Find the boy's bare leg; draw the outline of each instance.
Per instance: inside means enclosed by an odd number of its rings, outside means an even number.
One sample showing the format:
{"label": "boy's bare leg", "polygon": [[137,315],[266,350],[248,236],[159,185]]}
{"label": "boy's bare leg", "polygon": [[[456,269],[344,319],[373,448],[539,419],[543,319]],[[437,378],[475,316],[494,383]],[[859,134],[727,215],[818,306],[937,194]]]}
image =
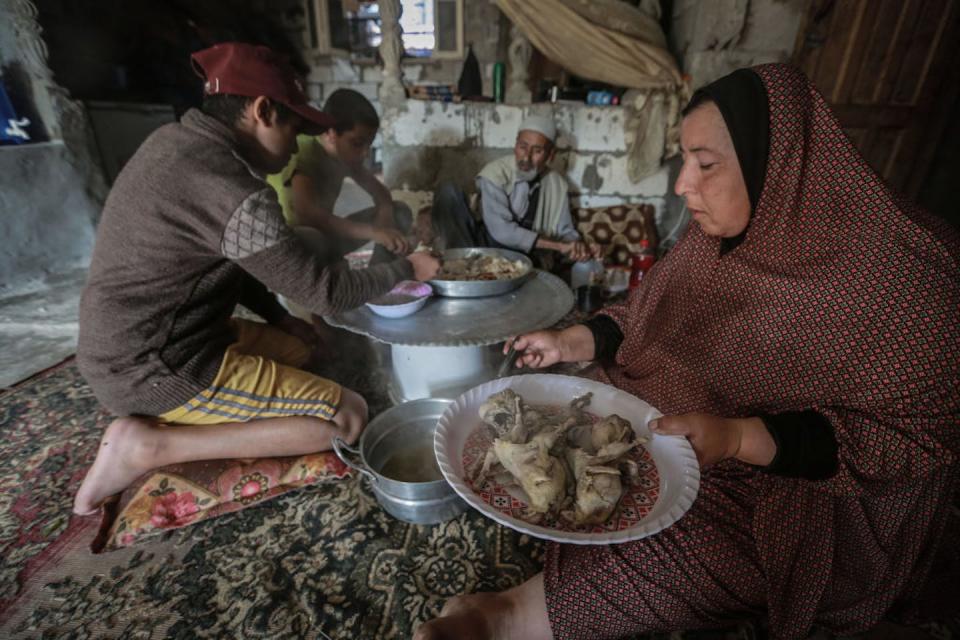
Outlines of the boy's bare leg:
{"label": "boy's bare leg", "polygon": [[535,640],[549,640],[553,638],[547,614],[542,572],[524,583],[502,593],[481,593],[455,597],[447,602],[439,617],[420,626],[414,636],[414,640],[507,640],[512,639]]}
{"label": "boy's bare leg", "polygon": [[297,455],[329,450],[334,436],[339,435],[352,444],[357,440],[367,421],[367,406],[363,398],[345,387],[341,393],[341,402],[337,413],[331,421],[307,416],[293,416],[214,425],[193,425],[161,426],[151,419],[132,417],[118,418],[109,425],[100,443],[96,458],[75,496],[73,512],[80,515],[87,515],[97,510],[103,501],[126,488],[138,477],[149,470],[170,464],[199,460]]}

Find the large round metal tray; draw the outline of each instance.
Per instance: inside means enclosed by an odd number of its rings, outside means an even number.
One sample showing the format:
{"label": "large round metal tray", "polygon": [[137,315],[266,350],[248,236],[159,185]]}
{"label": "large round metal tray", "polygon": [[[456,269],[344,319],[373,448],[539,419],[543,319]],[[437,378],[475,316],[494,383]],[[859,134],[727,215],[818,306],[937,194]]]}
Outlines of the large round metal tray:
{"label": "large round metal tray", "polygon": [[531,277],[516,290],[491,298],[460,298],[432,297],[418,313],[402,318],[384,318],[376,315],[365,306],[324,317],[330,323],[393,345],[416,346],[442,346],[446,347],[481,346],[503,342],[507,337],[551,326],[566,315],[573,306],[574,298],[568,286],[559,277],[533,268]]}
{"label": "large round metal tray", "polygon": [[467,258],[480,255],[494,255],[503,257],[512,261],[520,261],[525,265],[526,269],[522,275],[510,279],[492,280],[430,280],[429,283],[433,288],[436,294],[447,297],[464,298],[470,298],[502,295],[516,289],[526,281],[534,271],[531,260],[525,255],[511,250],[492,248],[466,248],[464,249],[447,249],[443,255],[443,260],[450,260]]}

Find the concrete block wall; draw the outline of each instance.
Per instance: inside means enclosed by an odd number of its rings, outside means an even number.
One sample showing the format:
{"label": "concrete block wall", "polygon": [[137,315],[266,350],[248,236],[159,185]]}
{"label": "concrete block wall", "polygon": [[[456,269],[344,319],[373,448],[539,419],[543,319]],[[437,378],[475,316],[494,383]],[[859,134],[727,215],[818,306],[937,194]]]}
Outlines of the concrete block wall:
{"label": "concrete block wall", "polygon": [[[352,89],[360,93],[370,101],[378,113],[383,117],[383,112],[379,98],[379,90],[383,80],[383,70],[381,66],[368,62],[358,62],[342,57],[325,58],[312,65],[306,83],[307,93],[311,101],[319,107],[323,105],[328,96],[340,88]],[[452,62],[445,61],[430,63],[407,63],[402,65],[404,82],[408,84],[418,83],[427,75],[435,79],[430,82],[447,83],[455,83],[458,76],[454,74],[454,66],[458,75],[460,61]],[[374,141],[372,148],[373,161],[378,164],[382,163],[382,139],[379,135]]]}
{"label": "concrete block wall", "polygon": [[453,181],[465,189],[472,190],[475,175],[487,161],[512,153],[518,128],[524,116],[531,111],[552,111],[558,130],[557,153],[551,166],[569,182],[572,206],[590,207],[629,203],[651,203],[657,211],[658,227],[668,228],[672,221],[665,218],[666,203],[671,185],[669,165],[636,183],[630,180],[627,173],[627,150],[624,135],[625,108],[615,106],[589,106],[577,103],[563,103],[556,105],[511,105],[484,103],[453,104],[409,99],[402,110],[388,112],[383,124],[384,140],[384,178],[389,187],[411,191],[432,191],[440,181]]}
{"label": "concrete block wall", "polygon": [[[383,164],[385,179],[389,187],[420,192],[431,191],[440,180],[451,180],[469,188],[477,171],[489,160],[511,152],[518,125],[528,107],[471,103],[458,105],[410,100],[402,111],[385,116],[381,134],[375,142],[374,160]],[[695,89],[739,67],[789,59],[810,0],[674,0],[671,21],[671,48]],[[561,135],[553,166],[570,182],[573,205],[594,206],[640,202],[654,204],[661,237],[675,235],[688,218],[681,201],[670,192],[678,169],[676,160],[668,161],[659,171],[635,184],[629,180],[626,169],[627,155],[623,131],[624,111],[618,107],[590,107],[580,104],[560,104],[554,112]],[[466,2],[466,33],[480,62],[486,91],[489,95],[493,61],[504,58],[508,25],[493,2]],[[313,70],[308,81],[311,98],[320,102],[336,88],[351,87],[368,96],[380,112],[376,96],[382,77],[381,67],[327,59],[313,61]],[[405,82],[456,83],[462,61],[407,61],[403,66]]]}
{"label": "concrete block wall", "polygon": [[[383,80],[383,68],[371,61],[357,61],[347,57],[321,55],[304,49],[303,55],[310,68],[306,83],[309,97],[317,106],[321,105],[332,92],[340,88],[354,89],[367,97],[382,116],[378,93]],[[506,43],[500,40],[506,21],[495,4],[484,0],[464,2],[464,22],[465,42],[470,44],[480,63],[485,95],[492,95],[492,69],[495,61],[505,59]],[[401,65],[404,83],[408,85],[422,83],[457,84],[464,60],[436,60],[407,58]],[[373,143],[373,160],[378,163],[382,162],[382,142],[379,136]],[[291,40],[303,42],[299,27],[296,33],[291,32]]]}
{"label": "concrete block wall", "polygon": [[[384,146],[388,153],[383,174],[389,185],[416,190],[429,188],[438,175],[462,175],[467,178],[458,181],[466,188],[480,166],[467,159],[473,151],[483,150],[490,158],[512,153],[517,131],[524,116],[531,112],[552,112],[558,128],[557,153],[552,166],[569,180],[572,194],[587,201],[613,197],[622,202],[642,202],[652,198],[662,198],[666,191],[665,172],[660,171],[635,184],[627,177],[627,150],[624,135],[625,108],[564,103],[556,105],[512,105],[481,103],[453,104],[409,99],[404,109],[388,113],[384,121]],[[417,155],[417,163],[391,161],[394,152]],[[458,169],[434,161],[435,150],[439,150]]]}

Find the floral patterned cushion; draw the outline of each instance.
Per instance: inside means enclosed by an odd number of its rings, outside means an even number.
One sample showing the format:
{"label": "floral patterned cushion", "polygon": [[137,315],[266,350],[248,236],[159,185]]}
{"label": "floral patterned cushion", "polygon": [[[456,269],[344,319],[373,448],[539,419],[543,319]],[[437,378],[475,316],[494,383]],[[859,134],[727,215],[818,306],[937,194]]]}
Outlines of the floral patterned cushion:
{"label": "floral patterned cushion", "polygon": [[94,554],[126,547],[169,530],[242,509],[308,484],[345,477],[350,470],[330,451],[302,456],[245,460],[213,460],[172,465],[151,471],[125,490],[118,500],[105,507],[99,534],[90,546]]}
{"label": "floral patterned cushion", "polygon": [[606,246],[607,265],[628,265],[631,254],[641,251],[640,241],[646,239],[650,244],[651,249],[656,250],[658,242],[654,216],[655,208],[649,204],[634,204],[592,208],[575,208],[572,212],[575,225],[586,241]]}

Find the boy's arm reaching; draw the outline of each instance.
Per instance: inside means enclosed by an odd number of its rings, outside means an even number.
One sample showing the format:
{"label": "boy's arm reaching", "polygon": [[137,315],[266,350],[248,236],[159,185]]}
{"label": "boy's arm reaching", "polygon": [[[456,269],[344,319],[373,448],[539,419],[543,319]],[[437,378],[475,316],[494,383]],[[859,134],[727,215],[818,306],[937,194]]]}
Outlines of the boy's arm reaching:
{"label": "boy's arm reaching", "polygon": [[357,222],[337,216],[319,203],[319,199],[314,186],[314,179],[305,174],[296,173],[291,180],[293,209],[299,224],[316,228],[334,235],[359,240],[375,240],[375,228],[371,225]]}
{"label": "boy's arm reaching", "polygon": [[324,263],[292,232],[283,220],[274,190],[268,187],[248,196],[234,212],[227,222],[221,238],[220,252],[227,258],[235,262],[249,274],[272,290],[285,296],[306,307],[312,312],[322,315],[353,308],[390,290],[398,281],[415,276],[412,262],[405,258],[359,270],[353,270]]}
{"label": "boy's arm reaching", "polygon": [[396,225],[394,217],[394,204],[389,190],[372,174],[366,169],[361,167],[358,171],[353,172],[351,176],[374,200],[375,214],[372,239],[394,253],[402,255],[408,253],[413,248]]}
{"label": "boy's arm reaching", "polygon": [[376,213],[375,220],[375,225],[382,228],[395,228],[394,207],[391,194],[387,187],[382,183],[366,168],[362,167],[351,174],[352,179],[373,198]]}
{"label": "boy's arm reaching", "polygon": [[[388,201],[390,224],[386,226],[380,225],[381,210],[377,210],[377,221],[373,224],[359,222],[335,215],[324,207],[318,204],[319,200],[315,191],[313,179],[305,174],[296,173],[291,181],[293,196],[293,206],[298,222],[342,237],[361,240],[371,240],[384,246],[393,253],[402,254],[408,253],[411,247],[401,232],[393,226],[393,201]],[[389,193],[382,184],[380,186],[389,198]]]}

